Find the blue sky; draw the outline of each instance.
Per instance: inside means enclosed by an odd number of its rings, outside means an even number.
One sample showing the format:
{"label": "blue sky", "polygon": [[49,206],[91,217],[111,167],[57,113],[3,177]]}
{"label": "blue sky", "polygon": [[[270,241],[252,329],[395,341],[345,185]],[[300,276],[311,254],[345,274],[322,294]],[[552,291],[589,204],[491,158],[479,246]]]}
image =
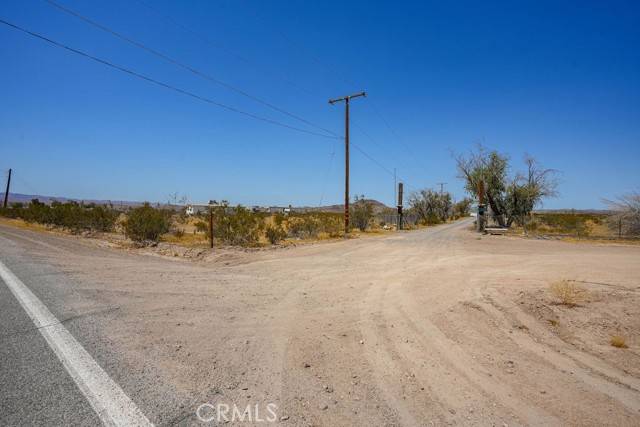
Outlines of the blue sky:
{"label": "blue sky", "polygon": [[[171,57],[338,134],[343,134],[343,105],[329,106],[327,99],[366,89],[369,97],[352,101],[352,141],[379,164],[352,148],[351,191],[393,204],[393,167],[411,189],[435,186],[440,181],[459,198],[464,195],[450,152],[466,152],[478,142],[511,155],[514,171],[521,167],[524,152],[536,156],[545,166],[561,170],[560,197],[546,201],[545,208],[599,208],[603,199],[640,188],[640,2],[428,2],[200,0],[188,1],[119,0],[107,1],[58,0],[63,5]],[[84,198],[165,201],[175,191],[194,200],[227,199],[234,203],[316,205],[343,201],[343,146],[340,140],[319,137],[261,122],[150,84],[0,25],[0,169],[14,168],[13,191]],[[207,98],[293,126],[314,129],[214,83],[206,81],[72,17],[41,0],[7,0],[0,7],[1,18],[65,44]],[[208,42],[163,19],[157,11],[204,37]]]}

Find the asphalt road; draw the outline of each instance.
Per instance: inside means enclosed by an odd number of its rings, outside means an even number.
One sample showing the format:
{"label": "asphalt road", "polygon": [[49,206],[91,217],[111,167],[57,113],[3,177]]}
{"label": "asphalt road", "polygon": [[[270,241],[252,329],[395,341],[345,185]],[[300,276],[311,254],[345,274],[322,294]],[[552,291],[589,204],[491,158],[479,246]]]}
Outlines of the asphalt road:
{"label": "asphalt road", "polygon": [[[60,361],[18,301],[7,286],[0,286],[0,382],[2,386],[2,398],[0,402],[0,425],[100,425],[99,419]],[[6,237],[0,236],[2,262],[18,276],[24,278],[28,284],[53,311],[58,319],[69,319],[78,314],[69,312],[55,303],[55,293],[50,290],[64,286],[64,274],[52,267],[40,262],[17,243]]]}
{"label": "asphalt road", "polygon": [[[91,357],[95,362],[133,401],[140,396],[140,390],[147,390],[140,410],[151,412],[154,423],[173,424],[193,417],[179,412],[184,403],[176,401],[171,390],[154,381],[154,372],[141,372],[131,367],[124,356],[113,349],[111,338],[100,334],[117,314],[119,307],[103,303],[96,299],[79,301],[79,289],[89,289],[93,286],[90,280],[80,282],[70,277],[67,271],[48,257],[52,252],[64,257],[69,248],[97,258],[109,256],[109,252],[81,245],[58,238],[16,229],[0,227],[0,262],[20,280],[52,314],[59,323]],[[67,367],[48,343],[40,329],[53,328],[56,324],[37,327],[4,280],[0,279],[3,284],[0,288],[0,383],[3,387],[0,402],[0,426],[49,425],[93,426],[110,423],[109,418],[95,413],[104,409],[94,409],[72,375],[78,366]],[[157,407],[167,405],[177,409],[169,412],[176,419],[166,419],[157,416]],[[108,400],[111,396],[99,396],[98,399]],[[155,395],[151,405],[149,397]]]}

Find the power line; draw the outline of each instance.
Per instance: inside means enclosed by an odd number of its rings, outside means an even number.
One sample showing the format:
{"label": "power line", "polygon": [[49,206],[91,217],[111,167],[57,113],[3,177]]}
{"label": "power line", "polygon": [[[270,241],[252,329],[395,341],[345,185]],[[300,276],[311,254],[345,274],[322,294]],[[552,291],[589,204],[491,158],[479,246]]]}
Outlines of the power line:
{"label": "power line", "polygon": [[[371,136],[371,134],[364,129],[359,123],[354,120],[352,120],[354,126],[368,139],[373,143],[379,147],[384,150],[384,148],[381,143],[380,143],[375,139]],[[391,151],[393,158],[402,166],[406,168],[406,164],[397,157],[393,151]]]}
{"label": "power line", "polygon": [[325,174],[323,179],[322,190],[320,200],[318,207],[321,207],[324,200],[324,199],[326,188],[327,181],[330,173],[332,169],[334,157],[335,157],[335,147],[334,149],[330,154],[329,166],[328,167]]}
{"label": "power line", "polygon": [[[307,53],[312,60],[346,84],[350,86],[355,86],[353,82],[347,79],[337,71],[335,66],[332,66],[322,60],[312,52],[313,51],[302,44],[295,41],[277,28],[273,28],[273,31],[295,48],[300,49],[307,52]],[[400,140],[395,132],[388,122],[376,108],[371,104],[372,108],[392,132],[394,136],[414,158],[417,158]],[[383,166],[383,165],[354,144],[352,144],[355,148],[372,161],[382,168],[385,172],[393,174],[389,169]],[[355,123],[353,124],[375,144],[377,144],[363,128]],[[266,22],[259,14],[253,11],[253,15]],[[407,186],[417,190],[415,187],[407,183]]]}
{"label": "power line", "polygon": [[369,105],[370,105],[372,109],[379,117],[388,129],[397,142],[398,141],[413,158],[415,159],[419,158],[415,154],[402,140],[398,135],[394,128],[390,124],[380,112],[378,108],[377,108],[372,100]]}
{"label": "power line", "polygon": [[338,136],[336,133],[277,106],[271,103],[253,95],[243,90],[195,68],[145,45],[139,42],[85,16],[52,0],[42,0],[54,7],[87,23],[126,42],[168,62],[188,71],[193,74],[208,81],[215,83],[263,105],[273,110],[286,115],[308,125],[325,132],[333,136]]}
{"label": "power line", "polygon": [[312,50],[290,38],[283,32],[276,27],[270,25],[270,23],[245,1],[247,11],[250,11],[252,15],[270,26],[271,30],[296,49],[305,51],[310,58],[319,65],[327,70],[332,74],[337,77],[349,86],[354,87],[357,85],[343,78],[335,69],[336,67],[328,64],[315,55]]}
{"label": "power line", "polygon": [[248,117],[274,125],[294,130],[299,132],[330,139],[341,139],[340,137],[330,136],[289,125],[275,120],[256,115],[196,94],[165,83],[124,67],[115,64],[58,42],[44,36],[8,22],[0,18],[0,23],[10,27],[56,46],[117,70],[159,86],[190,97]]}
{"label": "power line", "polygon": [[[350,142],[351,146],[352,146],[364,156],[379,167],[382,170],[388,174],[392,177],[396,176],[393,171],[392,171],[386,167],[380,162],[366,152],[360,147],[354,143]],[[399,176],[397,176],[398,179],[416,191],[419,191],[416,187],[410,184]]]}
{"label": "power line", "polygon": [[[255,62],[233,51],[218,43],[214,42],[209,38],[194,30],[186,25],[181,23],[169,16],[161,12],[142,0],[135,0],[139,3],[170,24],[194,36],[202,42],[216,49],[220,50],[237,59],[249,65],[256,66],[262,66]],[[311,96],[316,96],[312,92],[300,86],[286,77],[278,76],[285,83]],[[271,71],[266,71],[273,76],[277,74]]]}
{"label": "power line", "polygon": [[[252,61],[212,41],[198,32],[168,16],[160,12],[144,1],[140,0],[135,0],[147,8],[167,22],[194,36],[203,42],[217,49],[222,50],[246,63],[253,64]],[[348,81],[340,76],[330,67],[325,64],[308,49],[294,41],[279,30],[275,29],[279,36],[284,39],[293,46],[300,49],[306,50],[315,62],[327,69],[340,78],[341,80],[349,85],[353,85],[353,83]],[[360,147],[353,143],[351,144],[364,156],[386,172],[390,174],[390,170],[370,155]],[[294,83],[287,79],[282,80],[308,95],[314,96],[312,92]],[[354,122],[354,125],[369,139],[375,144],[380,145],[360,126]],[[254,12],[254,16],[263,19],[258,14]],[[406,186],[417,189],[408,183]],[[324,189],[321,198],[321,201],[324,197]],[[332,162],[335,151],[334,151],[331,157]],[[344,139],[341,136],[337,139]],[[390,127],[388,123],[382,118],[387,124]],[[337,135],[332,132],[332,135]],[[44,0],[52,2],[51,0]]]}

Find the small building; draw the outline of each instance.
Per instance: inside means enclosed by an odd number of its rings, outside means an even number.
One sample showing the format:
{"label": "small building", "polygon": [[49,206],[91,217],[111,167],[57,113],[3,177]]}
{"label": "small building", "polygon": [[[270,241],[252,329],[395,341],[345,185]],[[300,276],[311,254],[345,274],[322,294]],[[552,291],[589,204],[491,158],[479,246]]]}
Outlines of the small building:
{"label": "small building", "polygon": [[209,205],[203,204],[188,204],[185,208],[185,214],[189,216],[195,215],[200,213],[204,213],[208,211],[209,207]]}

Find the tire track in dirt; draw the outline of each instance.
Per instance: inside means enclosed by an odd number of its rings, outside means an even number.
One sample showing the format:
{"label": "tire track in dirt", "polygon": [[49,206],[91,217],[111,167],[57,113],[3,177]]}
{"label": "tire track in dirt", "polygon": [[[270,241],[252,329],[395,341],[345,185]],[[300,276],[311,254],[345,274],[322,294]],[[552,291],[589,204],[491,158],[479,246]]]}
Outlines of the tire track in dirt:
{"label": "tire track in dirt", "polygon": [[513,340],[524,350],[534,354],[548,362],[558,370],[574,372],[575,377],[598,392],[618,401],[633,412],[640,412],[640,380],[629,376],[586,353],[571,348],[564,342],[543,329],[536,320],[525,313],[516,305],[494,294],[485,298],[485,302],[479,302],[487,311],[492,316],[507,325],[511,318],[511,324],[518,323],[525,326],[525,332],[513,335]]}

